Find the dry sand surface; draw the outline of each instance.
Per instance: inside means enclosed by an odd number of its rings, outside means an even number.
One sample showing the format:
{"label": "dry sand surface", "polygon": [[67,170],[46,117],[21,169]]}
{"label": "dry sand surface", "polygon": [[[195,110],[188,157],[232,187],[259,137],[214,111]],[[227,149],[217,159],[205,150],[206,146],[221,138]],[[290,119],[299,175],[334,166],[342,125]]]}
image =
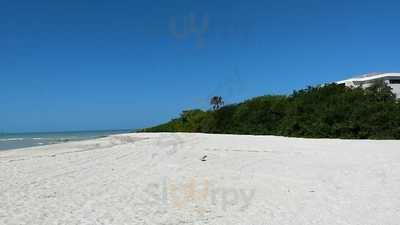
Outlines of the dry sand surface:
{"label": "dry sand surface", "polygon": [[357,225],[400,225],[400,141],[369,141],[317,139],[302,139],[266,136],[250,136],[167,133],[163,134],[140,133],[119,135],[93,140],[0,152],[0,225],[57,225],[93,225],[168,224],[175,225],[186,224],[237,225],[318,225],[342,224]]}

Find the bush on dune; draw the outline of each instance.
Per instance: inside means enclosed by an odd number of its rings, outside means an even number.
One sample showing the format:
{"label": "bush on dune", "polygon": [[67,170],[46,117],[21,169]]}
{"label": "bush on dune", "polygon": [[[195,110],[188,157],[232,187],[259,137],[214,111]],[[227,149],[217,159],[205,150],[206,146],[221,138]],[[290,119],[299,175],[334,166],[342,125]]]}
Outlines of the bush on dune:
{"label": "bush on dune", "polygon": [[295,92],[289,96],[262,96],[251,99],[238,104],[227,105],[216,110],[203,111],[198,109],[185,111],[176,119],[164,124],[142,130],[146,132],[192,132],[215,133],[268,135],[277,135],[297,137],[320,138],[380,139],[400,139],[400,106],[388,86],[382,83],[378,83],[366,89],[357,88],[353,89],[338,84],[330,84],[318,87],[311,87]]}

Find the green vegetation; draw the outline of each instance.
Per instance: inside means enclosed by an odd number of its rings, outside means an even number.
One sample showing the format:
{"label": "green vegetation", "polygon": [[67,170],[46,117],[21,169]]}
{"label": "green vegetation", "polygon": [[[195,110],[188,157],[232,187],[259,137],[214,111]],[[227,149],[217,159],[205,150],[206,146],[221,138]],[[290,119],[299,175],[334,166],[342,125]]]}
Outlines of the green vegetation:
{"label": "green vegetation", "polygon": [[383,83],[378,83],[367,89],[356,88],[352,89],[341,85],[330,84],[319,87],[311,87],[295,92],[288,96],[267,96],[257,97],[238,104],[227,105],[216,110],[203,111],[198,109],[185,111],[176,119],[158,126],[141,130],[145,132],[194,132],[265,135],[277,135],[297,137],[320,138],[378,139],[400,139],[400,106],[390,88]]}

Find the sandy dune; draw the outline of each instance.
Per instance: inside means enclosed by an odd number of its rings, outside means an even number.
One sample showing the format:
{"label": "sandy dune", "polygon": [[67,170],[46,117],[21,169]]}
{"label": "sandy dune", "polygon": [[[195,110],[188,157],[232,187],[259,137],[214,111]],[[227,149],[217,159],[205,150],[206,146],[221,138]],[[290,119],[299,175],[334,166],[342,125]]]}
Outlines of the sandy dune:
{"label": "sandy dune", "polygon": [[17,150],[0,152],[0,225],[49,225],[56,224],[75,225],[147,224],[276,225],[328,225],[332,224],[371,225],[398,225],[400,221],[400,141],[365,141],[300,139],[266,136],[211,135],[201,134],[146,134],[118,135],[100,139]]}

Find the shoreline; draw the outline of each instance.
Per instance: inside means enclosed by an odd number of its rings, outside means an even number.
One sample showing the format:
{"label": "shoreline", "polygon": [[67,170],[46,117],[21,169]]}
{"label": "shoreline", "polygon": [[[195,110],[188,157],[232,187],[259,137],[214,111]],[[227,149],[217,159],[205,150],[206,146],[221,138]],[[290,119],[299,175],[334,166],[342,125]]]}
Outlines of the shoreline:
{"label": "shoreline", "polygon": [[18,133],[4,133],[0,135],[0,151],[7,151],[17,149],[27,148],[32,147],[37,147],[50,145],[71,142],[75,141],[88,140],[106,137],[110,135],[117,134],[127,133],[131,130],[101,130],[97,131],[76,131],[54,132],[40,132]]}

